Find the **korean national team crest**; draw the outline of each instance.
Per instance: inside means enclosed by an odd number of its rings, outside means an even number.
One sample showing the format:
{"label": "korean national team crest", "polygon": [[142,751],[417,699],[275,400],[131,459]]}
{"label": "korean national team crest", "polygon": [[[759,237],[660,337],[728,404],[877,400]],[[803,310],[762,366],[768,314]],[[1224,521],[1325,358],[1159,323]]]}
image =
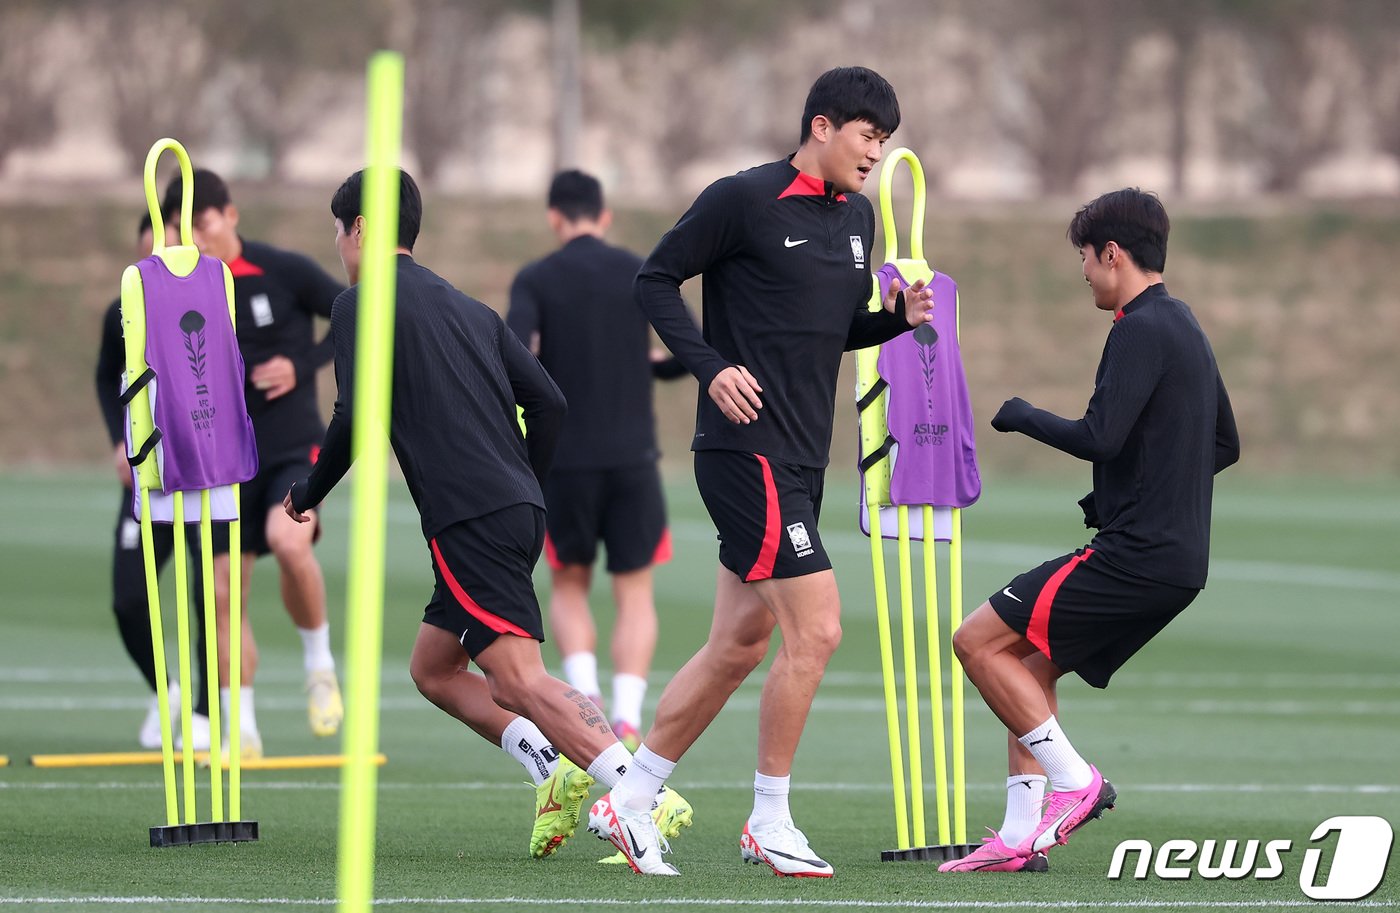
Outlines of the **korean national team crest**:
{"label": "korean national team crest", "polygon": [[786,527],[792,545],[798,557],[805,557],[813,552],[810,537],[804,523],[798,522]]}
{"label": "korean national team crest", "polygon": [[858,235],[851,235],[850,240],[854,264],[855,268],[862,268],[865,264],[865,255],[862,238]]}

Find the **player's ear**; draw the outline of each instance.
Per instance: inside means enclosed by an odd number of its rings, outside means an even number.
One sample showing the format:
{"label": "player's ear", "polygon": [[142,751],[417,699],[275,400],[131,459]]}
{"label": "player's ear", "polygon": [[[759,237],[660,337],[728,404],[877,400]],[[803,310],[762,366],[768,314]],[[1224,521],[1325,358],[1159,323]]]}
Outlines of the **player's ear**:
{"label": "player's ear", "polygon": [[820,142],[824,143],[828,141],[832,130],[832,126],[831,122],[826,115],[819,114],[813,117],[811,124],[811,137]]}
{"label": "player's ear", "polygon": [[365,220],[363,215],[357,215],[353,223],[352,234],[354,238],[357,250],[363,245],[363,239],[365,228]]}
{"label": "player's ear", "polygon": [[228,222],[231,229],[236,229],[239,219],[239,213],[235,204],[229,203],[224,210],[224,214],[225,218]]}
{"label": "player's ear", "polygon": [[600,214],[598,221],[600,229],[605,233],[609,230],[612,223],[613,215],[611,210],[604,208]]}

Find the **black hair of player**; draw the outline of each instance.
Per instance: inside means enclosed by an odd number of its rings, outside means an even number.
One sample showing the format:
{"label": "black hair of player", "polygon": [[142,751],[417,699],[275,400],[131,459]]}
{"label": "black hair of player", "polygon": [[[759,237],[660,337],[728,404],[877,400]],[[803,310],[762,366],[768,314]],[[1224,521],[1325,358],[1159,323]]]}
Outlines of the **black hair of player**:
{"label": "black hair of player", "polygon": [[885,134],[892,134],[899,126],[901,119],[899,104],[893,87],[876,72],[864,67],[839,67],[827,71],[819,76],[810,89],[803,110],[799,145],[805,143],[811,135],[811,122],[818,115],[825,115],[838,130],[850,121],[867,120]]}
{"label": "black hair of player", "polygon": [[153,224],[149,212],[146,212],[141,218],[138,224],[138,230],[137,237],[138,241],[148,231],[153,231]]}
{"label": "black hair of player", "polygon": [[[398,230],[397,246],[412,251],[420,230],[422,217],[422,197],[416,182],[406,171],[400,170]],[[351,175],[336,191],[331,202],[331,212],[347,231],[357,217],[363,215],[363,190],[364,170]]]}
{"label": "black hair of player", "polygon": [[[193,218],[210,209],[224,210],[233,201],[227,185],[219,175],[212,171],[200,168],[193,171],[193,200],[191,214]],[[161,205],[162,217],[169,224],[178,223],[182,205],[183,182],[182,175],[176,174],[168,184]]]}
{"label": "black hair of player", "polygon": [[550,209],[557,210],[569,223],[584,220],[597,221],[604,208],[603,188],[597,178],[576,169],[560,171],[553,179],[549,188],[547,204]]}
{"label": "black hair of player", "polygon": [[1068,227],[1067,236],[1076,250],[1090,244],[1096,257],[1100,256],[1105,245],[1111,241],[1127,252],[1138,267],[1147,272],[1160,273],[1164,271],[1170,223],[1166,211],[1156,194],[1136,188],[1126,188],[1101,195],[1078,210]]}

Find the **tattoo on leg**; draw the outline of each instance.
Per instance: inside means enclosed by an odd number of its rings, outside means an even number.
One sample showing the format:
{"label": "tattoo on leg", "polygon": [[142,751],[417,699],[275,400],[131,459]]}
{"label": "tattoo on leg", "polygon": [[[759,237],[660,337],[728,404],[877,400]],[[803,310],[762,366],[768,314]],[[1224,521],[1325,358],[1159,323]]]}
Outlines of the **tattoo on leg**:
{"label": "tattoo on leg", "polygon": [[585,725],[597,729],[603,734],[611,734],[612,731],[602,712],[593,702],[590,697],[571,687],[565,694],[565,698],[576,704],[578,708],[578,715]]}

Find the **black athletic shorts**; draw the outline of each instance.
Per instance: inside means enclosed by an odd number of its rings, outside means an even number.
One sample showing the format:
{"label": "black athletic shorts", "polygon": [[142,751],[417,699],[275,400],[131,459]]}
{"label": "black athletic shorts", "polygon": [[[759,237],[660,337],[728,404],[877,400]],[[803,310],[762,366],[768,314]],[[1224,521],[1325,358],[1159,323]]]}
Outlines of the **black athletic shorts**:
{"label": "black athletic shorts", "polygon": [[803,576],[832,568],[817,531],[825,471],[774,461],[761,455],[735,451],[709,450],[695,452],[695,473],[697,488],[718,531],[720,563],[745,582]]}
{"label": "black athletic shorts", "polygon": [[1113,674],[1192,602],[1200,590],[1153,581],[1125,572],[1095,554],[1093,549],[1081,548],[1074,553],[1056,558],[1020,575],[988,600],[1003,621],[1030,641],[1063,672],[1075,672],[1088,684],[1103,689]]}
{"label": "black athletic shorts", "polygon": [[[257,475],[251,480],[240,485],[239,498],[239,516],[241,520],[240,550],[243,555],[263,556],[271,552],[266,536],[268,512],[275,507],[279,512],[283,512],[283,502],[293,483],[304,480],[310,473],[319,448],[314,448],[304,456],[295,456],[260,466]],[[226,524],[215,524],[212,537],[215,554],[224,554],[229,552],[228,528]],[[316,526],[312,537],[320,539],[320,522],[319,517],[313,521]]]}
{"label": "black athletic shorts", "polygon": [[660,475],[654,462],[619,468],[551,471],[543,487],[547,510],[545,550],[550,566],[556,570],[565,565],[592,565],[596,559],[598,542],[602,539],[607,551],[607,570],[612,574],[636,571],[671,559],[671,543],[666,524],[665,506]]}
{"label": "black athletic shorts", "polygon": [[424,613],[423,622],[453,633],[473,658],[504,633],[544,641],[541,611],[534,590],[532,571],[540,555],[544,536],[544,511],[531,504],[516,504],[476,518],[458,522],[439,532],[428,542],[436,578],[436,589]]}

